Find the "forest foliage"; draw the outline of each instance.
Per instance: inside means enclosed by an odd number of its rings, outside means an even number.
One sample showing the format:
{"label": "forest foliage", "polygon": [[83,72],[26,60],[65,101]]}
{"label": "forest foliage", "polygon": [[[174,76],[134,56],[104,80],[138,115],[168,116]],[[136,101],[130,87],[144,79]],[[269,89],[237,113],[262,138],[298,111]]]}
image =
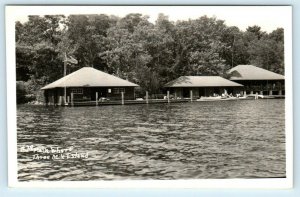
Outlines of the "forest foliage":
{"label": "forest foliage", "polygon": [[[226,70],[240,64],[251,64],[284,75],[284,30],[280,27],[270,33],[265,32],[258,26],[249,26],[246,31],[241,31],[238,27],[225,25],[225,21],[212,17],[202,16],[195,20],[170,21],[166,15],[160,13],[155,23],[149,22],[149,17],[135,12],[124,17],[109,16],[104,14],[86,15],[59,15],[29,16],[27,21],[23,23],[18,21],[15,25],[16,39],[16,68],[17,80],[22,92],[32,98],[42,100],[41,87],[63,77],[63,62],[65,53],[74,57],[78,60],[78,64],[68,66],[66,73],[70,73],[82,67],[89,66],[131,81],[140,85],[142,91],[146,90],[153,94],[162,93],[164,84],[180,76],[193,75],[218,75],[226,77]],[[22,96],[18,102],[27,102]]]}

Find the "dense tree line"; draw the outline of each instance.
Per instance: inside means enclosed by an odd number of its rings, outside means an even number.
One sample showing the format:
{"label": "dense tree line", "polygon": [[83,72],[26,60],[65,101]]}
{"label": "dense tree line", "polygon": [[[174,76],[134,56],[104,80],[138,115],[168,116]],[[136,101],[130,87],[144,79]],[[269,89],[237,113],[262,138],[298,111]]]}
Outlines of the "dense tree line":
{"label": "dense tree line", "polygon": [[249,26],[245,32],[233,26],[227,26],[224,21],[204,16],[194,20],[180,21],[174,22],[169,20],[167,16],[160,14],[154,24],[148,21],[149,17],[138,14],[129,14],[123,18],[101,14],[99,15],[71,15],[67,17],[60,15],[29,16],[28,21],[24,23],[16,22],[16,58],[17,80],[24,82],[20,89],[38,100],[41,99],[41,87],[63,76],[63,62],[65,52],[78,60],[78,64],[68,66],[68,74],[84,66],[91,66],[95,68],[131,81],[140,85],[142,91],[147,90],[151,93],[161,93],[164,84],[180,76],[187,75],[220,75],[226,77],[226,70],[239,64],[252,64],[282,74],[284,73],[284,30],[279,28],[270,33],[263,32],[259,26]]}

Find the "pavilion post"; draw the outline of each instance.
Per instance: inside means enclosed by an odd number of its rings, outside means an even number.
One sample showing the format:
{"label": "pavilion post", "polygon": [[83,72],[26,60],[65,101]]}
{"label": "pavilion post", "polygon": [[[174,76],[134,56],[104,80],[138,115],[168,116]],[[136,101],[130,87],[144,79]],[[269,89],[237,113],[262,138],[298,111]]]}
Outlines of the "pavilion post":
{"label": "pavilion post", "polygon": [[146,91],[146,104],[150,103],[149,102],[148,97],[148,91]]}
{"label": "pavilion post", "polygon": [[124,92],[122,91],[121,93],[122,105],[124,105]]}
{"label": "pavilion post", "polygon": [[61,101],[62,97],[63,96],[58,96],[58,105],[62,105],[62,99]]}
{"label": "pavilion post", "polygon": [[167,94],[167,98],[169,104],[170,102],[170,93],[168,89]]}
{"label": "pavilion post", "polygon": [[176,89],[174,94],[176,94],[174,96],[176,101],[177,99]]}
{"label": "pavilion post", "polygon": [[190,90],[190,99],[192,103],[193,101],[193,90]]}
{"label": "pavilion post", "polygon": [[54,95],[52,95],[52,104],[55,105],[55,102]]}
{"label": "pavilion post", "polygon": [[44,93],[45,97],[44,95],[45,104],[47,107],[49,103],[47,102],[49,102],[48,99],[49,99],[48,95],[45,94],[45,91]]}
{"label": "pavilion post", "polygon": [[74,106],[74,101],[73,103],[74,96],[72,91],[71,94],[71,106]]}
{"label": "pavilion post", "polygon": [[98,92],[96,92],[96,106],[98,106]]}
{"label": "pavilion post", "polygon": [[273,91],[271,90],[269,90],[269,95],[273,95]]}

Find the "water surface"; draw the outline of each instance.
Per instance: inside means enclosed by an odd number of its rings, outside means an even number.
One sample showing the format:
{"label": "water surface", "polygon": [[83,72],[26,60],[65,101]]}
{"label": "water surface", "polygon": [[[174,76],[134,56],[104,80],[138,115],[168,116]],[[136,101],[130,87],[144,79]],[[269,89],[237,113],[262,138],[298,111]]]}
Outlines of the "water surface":
{"label": "water surface", "polygon": [[[285,177],[285,141],[284,100],[257,100],[202,102],[167,104],[84,107],[53,107],[21,105],[17,107],[18,161],[18,177],[20,181],[41,180],[109,180],[132,179],[193,179],[224,178],[256,178]],[[43,153],[21,150],[28,145],[49,149],[54,148],[62,149],[71,147],[69,153],[83,154],[81,158],[68,158],[52,159],[53,153]],[[50,159],[37,159],[32,157],[37,154],[41,156],[50,156]]]}

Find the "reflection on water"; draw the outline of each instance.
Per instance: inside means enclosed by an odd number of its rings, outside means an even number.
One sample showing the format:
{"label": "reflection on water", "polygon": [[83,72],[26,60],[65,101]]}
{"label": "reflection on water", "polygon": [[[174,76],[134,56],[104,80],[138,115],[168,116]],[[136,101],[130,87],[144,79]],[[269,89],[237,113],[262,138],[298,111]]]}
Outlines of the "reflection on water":
{"label": "reflection on water", "polygon": [[[285,177],[285,157],[284,100],[247,100],[243,101],[202,102],[171,104],[136,105],[114,106],[82,107],[65,108],[61,107],[29,106],[18,106],[17,112],[18,156],[18,175],[20,181],[39,180],[106,180],[129,179],[178,179],[201,178],[246,178],[269,177]],[[62,159],[33,159],[34,152],[19,151],[26,145],[45,147],[73,148],[73,152],[88,153],[88,158]],[[39,155],[47,155],[45,152]]]}

